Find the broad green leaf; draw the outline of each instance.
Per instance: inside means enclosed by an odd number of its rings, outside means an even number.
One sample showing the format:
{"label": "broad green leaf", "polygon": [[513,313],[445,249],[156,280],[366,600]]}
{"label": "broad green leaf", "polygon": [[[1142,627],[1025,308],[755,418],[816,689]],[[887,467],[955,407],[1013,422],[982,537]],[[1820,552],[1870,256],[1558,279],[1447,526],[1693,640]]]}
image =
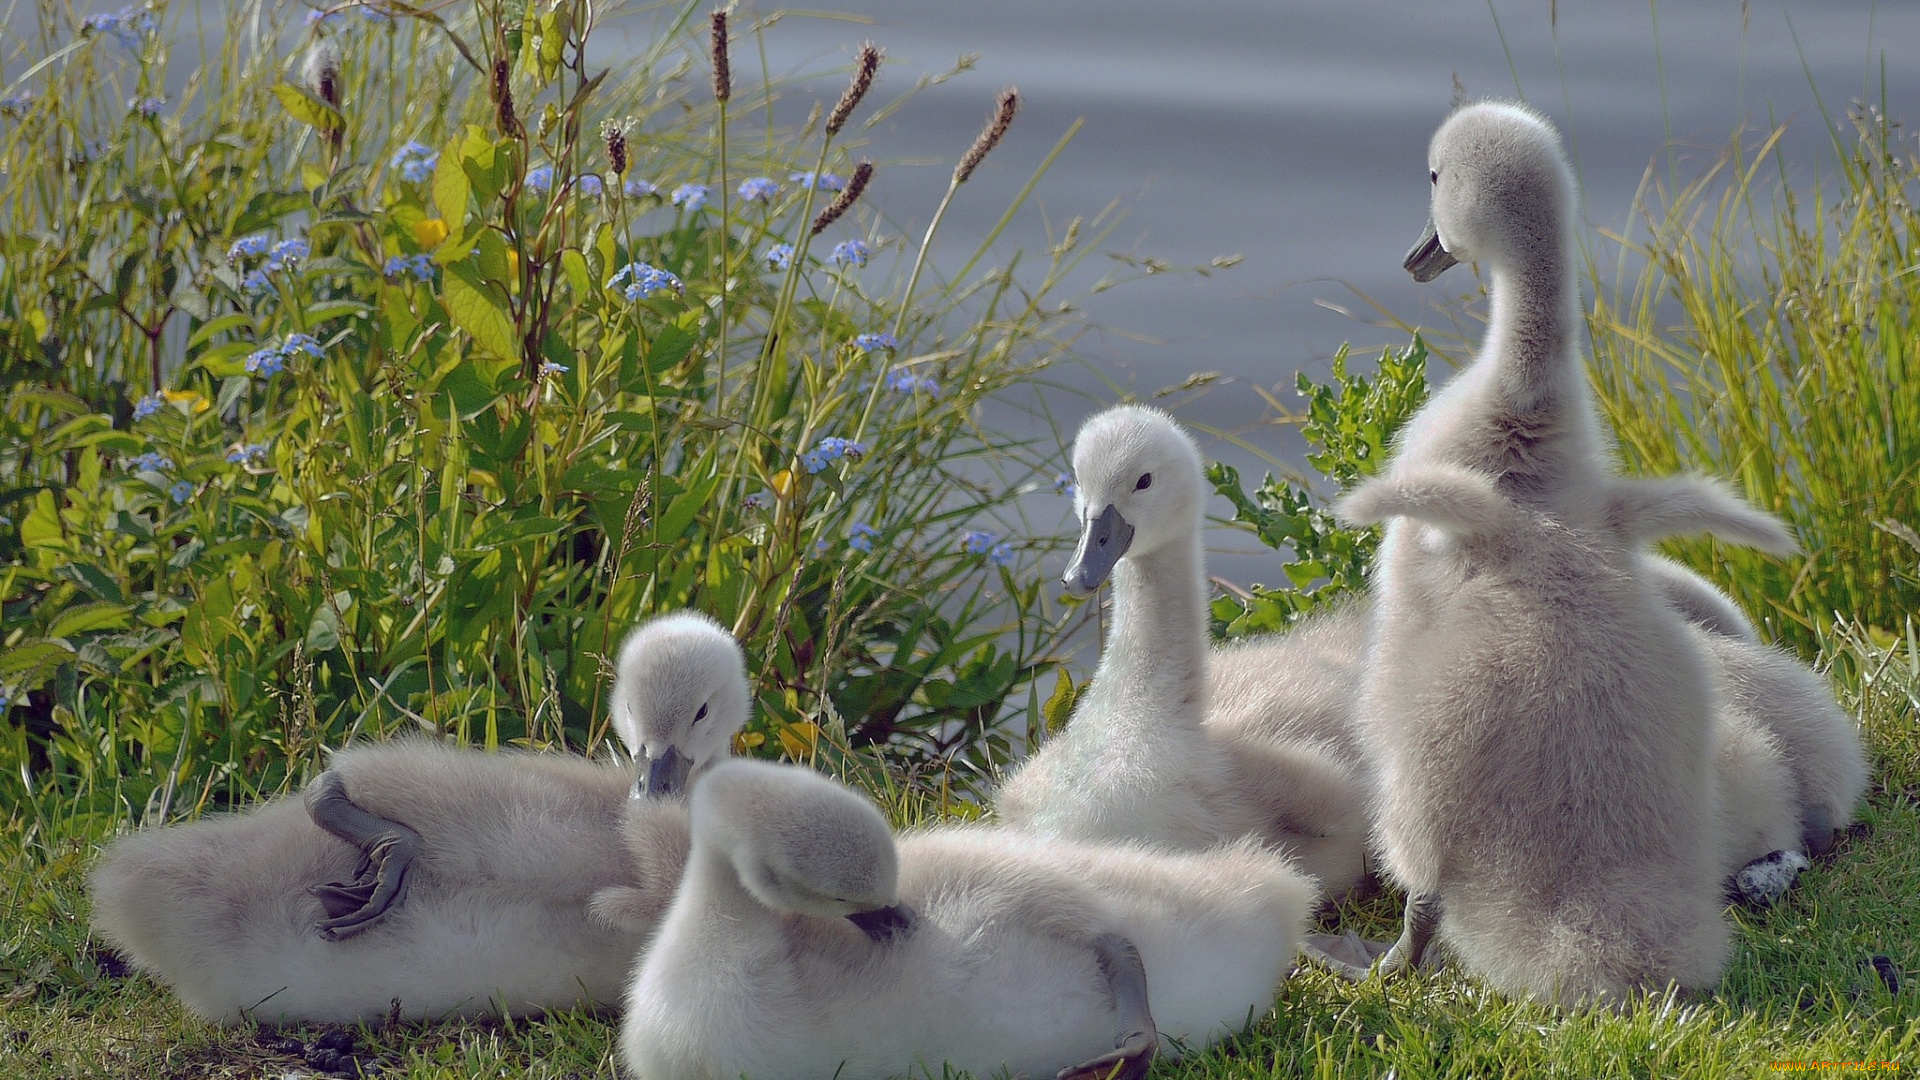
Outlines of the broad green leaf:
{"label": "broad green leaf", "polygon": [[320,130],[329,132],[344,130],[344,119],[338,111],[326,102],[302,88],[286,83],[274,85],[272,90],[288,114],[298,121]]}
{"label": "broad green leaf", "polygon": [[479,347],[501,358],[517,358],[520,352],[520,343],[512,316],[498,297],[498,288],[483,281],[468,264],[463,263],[444,269],[444,298],[448,313],[457,327],[466,332]]}

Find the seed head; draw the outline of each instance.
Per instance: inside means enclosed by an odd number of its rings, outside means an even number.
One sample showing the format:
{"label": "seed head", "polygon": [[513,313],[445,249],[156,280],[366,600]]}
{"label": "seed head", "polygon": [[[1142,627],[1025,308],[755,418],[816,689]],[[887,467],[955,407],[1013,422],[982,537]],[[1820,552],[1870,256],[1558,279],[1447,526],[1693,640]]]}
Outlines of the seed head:
{"label": "seed head", "polygon": [[616,176],[623,176],[629,165],[628,148],[626,134],[627,124],[621,121],[607,120],[602,123],[602,134],[610,170]]}
{"label": "seed head", "polygon": [[510,63],[506,58],[496,59],[493,67],[491,89],[496,108],[498,127],[507,137],[518,138],[524,137],[524,131],[515,113],[510,84]]}
{"label": "seed head", "polygon": [[838,133],[872,85],[882,56],[881,50],[871,42],[865,42],[860,48],[852,81],[835,106],[826,123],[825,133],[830,137]]}
{"label": "seed head", "polygon": [[839,192],[833,202],[818,215],[811,226],[811,235],[817,235],[846,212],[858,199],[872,176],[875,167],[871,161],[862,161],[848,180],[844,189]]}
{"label": "seed head", "polygon": [[318,97],[337,110],[341,105],[340,82],[342,55],[339,46],[330,39],[322,38],[316,40],[308,52],[303,67],[304,82]]}
{"label": "seed head", "polygon": [[730,99],[731,87],[730,69],[728,53],[728,18],[726,10],[718,9],[711,13],[711,53],[713,73],[713,92],[717,101],[723,103]]}
{"label": "seed head", "polygon": [[957,185],[966,182],[978,166],[1002,139],[1009,127],[1018,108],[1019,102],[1017,88],[1008,88],[1000,95],[994,115],[955,168],[953,183]]}

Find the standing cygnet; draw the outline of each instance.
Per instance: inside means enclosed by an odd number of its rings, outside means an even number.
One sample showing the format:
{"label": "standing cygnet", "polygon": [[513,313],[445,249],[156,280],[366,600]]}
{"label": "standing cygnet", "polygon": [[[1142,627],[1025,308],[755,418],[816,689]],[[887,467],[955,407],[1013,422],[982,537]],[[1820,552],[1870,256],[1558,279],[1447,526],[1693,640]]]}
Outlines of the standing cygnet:
{"label": "standing cygnet", "polygon": [[637,792],[635,768],[558,755],[488,753],[419,740],[349,748],[308,789],[304,799],[281,799],[245,813],[134,834],[113,843],[92,875],[93,927],[140,968],[173,988],[192,1011],[212,1021],[369,1021],[388,1015],[396,998],[405,1017],[527,1013],[617,999],[634,956],[671,899],[688,844],[684,802],[668,796],[691,769],[721,757],[747,718],[749,698],[739,646],[706,616],[675,613],[639,626],[622,650],[611,700],[616,726],[634,751],[651,754],[653,789]]}
{"label": "standing cygnet", "polygon": [[950,828],[894,839],[872,804],[816,773],[789,766],[735,760],[716,767],[695,786],[691,802],[693,846],[679,894],[632,980],[620,1033],[621,1061],[632,1080],[811,1077],[863,1080],[952,1069],[980,1075],[1140,1078],[1164,1037],[1202,1046],[1265,1011],[1288,967],[1312,898],[1311,885],[1279,856],[1247,842],[1204,853],[1171,854],[1126,847],[1097,848],[987,827]]}
{"label": "standing cygnet", "polygon": [[1383,557],[1371,672],[1362,704],[1381,769],[1378,837],[1385,866],[1409,892],[1406,932],[1383,963],[1390,972],[1416,964],[1436,930],[1471,970],[1501,989],[1570,1005],[1672,983],[1694,990],[1715,983],[1725,959],[1711,689],[1698,629],[1680,620],[1640,565],[1644,546],[1661,535],[1702,530],[1779,551],[1792,543],[1779,523],[1702,480],[1609,480],[1545,510],[1501,494],[1493,477],[1447,465],[1398,463],[1342,499],[1337,511],[1356,524],[1395,519]]}
{"label": "standing cygnet", "polygon": [[1423,282],[1459,260],[1478,260],[1491,279],[1491,320],[1481,354],[1408,422],[1385,474],[1348,494],[1340,509],[1353,522],[1390,521],[1374,573],[1375,619],[1360,709],[1380,771],[1377,834],[1388,871],[1410,891],[1406,932],[1385,963],[1390,971],[1416,963],[1436,925],[1470,966],[1500,987],[1565,1002],[1617,997],[1637,987],[1711,984],[1725,961],[1726,928],[1719,918],[1713,704],[1704,657],[1643,552],[1655,537],[1707,529],[1779,551],[1792,543],[1778,523],[1697,479],[1628,482],[1615,477],[1584,375],[1574,233],[1576,192],[1553,128],[1524,105],[1482,104],[1460,109],[1439,128],[1429,150],[1433,222],[1406,265]]}
{"label": "standing cygnet", "polygon": [[1202,522],[1206,486],[1200,455],[1193,441],[1164,411],[1123,405],[1089,418],[1074,440],[1073,459],[1082,537],[1064,581],[1071,592],[1088,596],[1111,574],[1114,584],[1112,624],[1101,663],[1065,730],[1036,752],[999,788],[995,807],[1006,824],[1041,835],[1073,840],[1152,843],[1195,849],[1251,835],[1295,856],[1330,896],[1344,895],[1364,874],[1366,792],[1355,770],[1315,739],[1284,741],[1245,737],[1207,725],[1209,656]]}

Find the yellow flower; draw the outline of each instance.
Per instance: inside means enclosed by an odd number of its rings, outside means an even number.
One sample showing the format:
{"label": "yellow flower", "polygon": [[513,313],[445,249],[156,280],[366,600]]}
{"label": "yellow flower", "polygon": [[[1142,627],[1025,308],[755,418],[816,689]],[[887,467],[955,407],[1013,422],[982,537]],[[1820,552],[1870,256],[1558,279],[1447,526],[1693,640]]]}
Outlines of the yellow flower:
{"label": "yellow flower", "polygon": [[787,756],[792,760],[811,758],[820,733],[819,726],[809,721],[802,721],[782,726],[778,732],[778,737]]}
{"label": "yellow flower", "polygon": [[449,232],[448,224],[442,218],[432,218],[419,221],[413,227],[414,237],[422,248],[430,250],[436,248],[447,239]]}
{"label": "yellow flower", "polygon": [[739,755],[745,755],[765,742],[765,736],[758,732],[741,732],[736,735],[734,741],[734,754]]}
{"label": "yellow flower", "polygon": [[776,497],[783,500],[791,498],[795,490],[796,478],[792,470],[784,469],[774,475],[771,481],[771,488]]}
{"label": "yellow flower", "polygon": [[164,390],[160,392],[168,402],[178,405],[186,405],[188,413],[195,414],[203,412],[210,408],[210,402],[199,393],[189,390]]}

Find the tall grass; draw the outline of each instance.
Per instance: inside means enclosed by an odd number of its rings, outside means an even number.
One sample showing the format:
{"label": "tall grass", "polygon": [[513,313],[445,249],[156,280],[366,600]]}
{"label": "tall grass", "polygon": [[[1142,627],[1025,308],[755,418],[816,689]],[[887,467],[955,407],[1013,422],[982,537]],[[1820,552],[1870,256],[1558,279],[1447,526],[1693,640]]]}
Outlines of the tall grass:
{"label": "tall grass", "polygon": [[1697,468],[1734,478],[1748,497],[1792,522],[1806,556],[1784,562],[1701,540],[1675,550],[1774,626],[1774,633],[1810,650],[1840,620],[1896,631],[1920,605],[1920,583],[1894,570],[1912,563],[1912,550],[1898,534],[1920,520],[1920,395],[1914,392],[1920,323],[1920,276],[1915,275],[1920,222],[1911,198],[1920,169],[1913,145],[1880,110],[1857,106],[1833,133],[1835,172],[1810,188],[1788,186],[1776,133],[1751,154],[1737,142],[1718,163],[1676,191],[1651,182],[1639,203],[1646,239],[1610,235],[1638,276],[1610,281],[1594,269],[1593,368],[1603,407],[1631,468],[1654,474]]}
{"label": "tall grass", "polygon": [[[352,7],[325,14],[252,0],[207,27],[164,5],[93,16],[55,4],[8,44],[0,136],[9,177],[0,195],[0,634],[0,800],[12,806],[47,790],[162,815],[284,788],[329,744],[410,727],[469,742],[597,749],[608,731],[606,658],[627,628],[651,612],[698,606],[732,627],[749,649],[761,709],[741,748],[796,757],[860,755],[972,781],[1007,749],[1000,716],[1048,666],[1060,627],[1033,563],[1054,538],[1013,535],[1019,493],[1052,484],[1059,446],[1011,442],[979,427],[977,408],[1063,355],[1074,333],[1054,291],[1085,247],[1059,244],[1028,273],[971,268],[936,287],[904,281],[927,257],[871,209],[887,175],[861,159],[863,86],[826,126],[795,87],[714,74],[729,36],[694,2],[665,12],[638,56],[600,46],[609,4]],[[852,84],[886,79],[874,49],[856,61]]]}

